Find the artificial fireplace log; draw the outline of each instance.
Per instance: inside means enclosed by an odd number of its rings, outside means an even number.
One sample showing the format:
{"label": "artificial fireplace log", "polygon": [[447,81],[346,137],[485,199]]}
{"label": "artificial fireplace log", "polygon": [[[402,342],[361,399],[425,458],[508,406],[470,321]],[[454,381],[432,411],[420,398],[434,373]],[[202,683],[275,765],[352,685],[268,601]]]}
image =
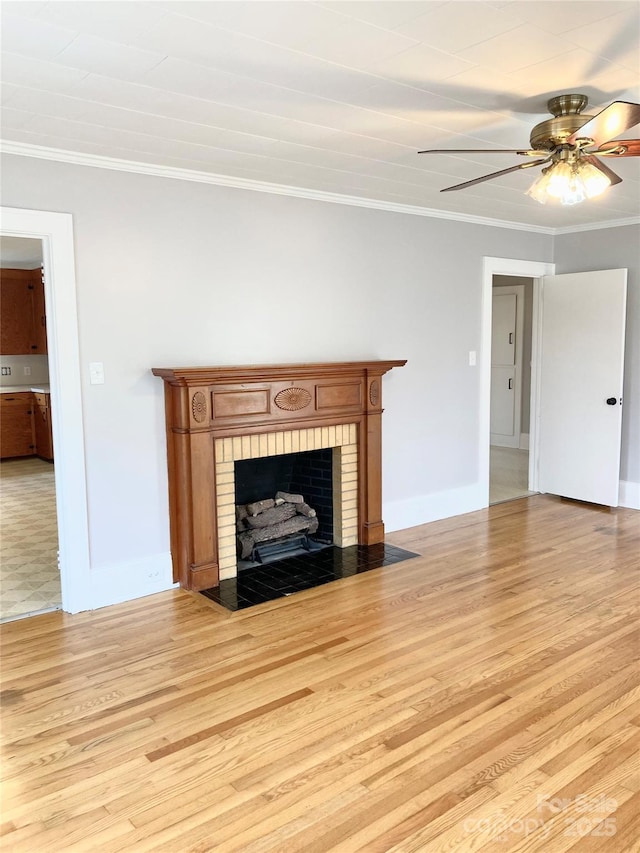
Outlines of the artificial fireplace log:
{"label": "artificial fireplace log", "polygon": [[276,492],[275,501],[282,501],[290,503],[299,504],[304,503],[304,499],[303,495],[299,494],[294,494],[281,491]]}
{"label": "artificial fireplace log", "polygon": [[236,505],[235,509],[236,513],[236,518],[238,522],[243,522],[247,518],[248,514],[247,505]]}
{"label": "artificial fireplace log", "polygon": [[246,513],[250,516],[256,516],[274,507],[276,502],[272,499],[265,499],[257,502],[250,503],[246,505]]}
{"label": "artificial fireplace log", "polygon": [[316,517],[317,514],[315,509],[311,508],[306,502],[301,503],[296,506],[297,512],[301,515],[311,518]]}
{"label": "artificial fireplace log", "polygon": [[297,509],[295,505],[290,503],[285,503],[280,506],[267,509],[257,515],[248,515],[245,520],[247,525],[251,528],[266,528],[278,524],[291,518],[297,514]]}
{"label": "artificial fireplace log", "polygon": [[[237,548],[240,559],[247,559],[251,557],[256,545],[260,543],[273,542],[289,538],[300,533],[312,534],[318,530],[319,524],[316,511],[305,502],[302,495],[289,495],[290,497],[301,498],[301,503],[277,503],[272,499],[265,499],[244,505],[236,505],[237,533]],[[278,492],[278,496],[288,494],[284,492]]]}
{"label": "artificial fireplace log", "polygon": [[237,537],[240,548],[240,559],[248,559],[251,555],[256,544],[282,538],[295,533],[305,532],[311,535],[317,531],[319,523],[317,518],[309,518],[296,514],[293,518],[265,528],[256,528],[239,533]]}

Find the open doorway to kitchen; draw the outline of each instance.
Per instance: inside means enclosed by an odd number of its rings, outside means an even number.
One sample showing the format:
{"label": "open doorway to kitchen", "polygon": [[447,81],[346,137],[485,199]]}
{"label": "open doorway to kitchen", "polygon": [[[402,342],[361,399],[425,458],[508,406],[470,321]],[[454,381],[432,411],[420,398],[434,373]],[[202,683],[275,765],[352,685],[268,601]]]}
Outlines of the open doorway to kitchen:
{"label": "open doorway to kitchen", "polygon": [[513,275],[494,275],[492,281],[491,391],[490,404],[490,438],[489,503],[493,504],[534,494],[529,488],[529,455],[533,294],[533,278]]}
{"label": "open doorway to kitchen", "polygon": [[0,621],[8,621],[62,608],[62,600],[58,553],[58,534],[51,415],[42,239],[0,236],[0,367]]}
{"label": "open doorway to kitchen", "polygon": [[40,240],[43,259],[45,300],[48,313],[46,320],[47,350],[51,397],[50,415],[55,466],[55,494],[62,607],[65,612],[73,613],[93,608],[93,597],[90,570],[89,537],[80,372],[75,265],[72,216],[67,213],[4,207],[0,208],[2,236]]}

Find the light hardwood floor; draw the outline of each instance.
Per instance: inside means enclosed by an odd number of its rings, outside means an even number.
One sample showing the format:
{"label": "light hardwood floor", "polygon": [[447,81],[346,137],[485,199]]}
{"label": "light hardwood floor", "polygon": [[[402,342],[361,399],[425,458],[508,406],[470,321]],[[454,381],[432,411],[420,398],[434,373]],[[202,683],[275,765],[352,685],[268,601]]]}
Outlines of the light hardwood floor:
{"label": "light hardwood floor", "polygon": [[280,853],[385,853],[389,851],[522,851],[540,853],[637,851],[640,834],[640,691],[637,662],[640,513],[622,509],[610,511],[543,495],[387,536],[389,541],[423,556],[233,614],[200,596],[177,590],[75,617],[56,612],[2,625],[3,747],[2,850],[41,851]]}

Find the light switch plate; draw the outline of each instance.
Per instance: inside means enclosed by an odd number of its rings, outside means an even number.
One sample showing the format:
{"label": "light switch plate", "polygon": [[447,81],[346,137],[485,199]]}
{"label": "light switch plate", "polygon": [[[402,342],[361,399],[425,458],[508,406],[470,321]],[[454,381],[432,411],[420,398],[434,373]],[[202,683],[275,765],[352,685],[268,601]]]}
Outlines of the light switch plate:
{"label": "light switch plate", "polygon": [[89,364],[90,384],[104,384],[104,368],[103,363],[99,362],[94,362]]}

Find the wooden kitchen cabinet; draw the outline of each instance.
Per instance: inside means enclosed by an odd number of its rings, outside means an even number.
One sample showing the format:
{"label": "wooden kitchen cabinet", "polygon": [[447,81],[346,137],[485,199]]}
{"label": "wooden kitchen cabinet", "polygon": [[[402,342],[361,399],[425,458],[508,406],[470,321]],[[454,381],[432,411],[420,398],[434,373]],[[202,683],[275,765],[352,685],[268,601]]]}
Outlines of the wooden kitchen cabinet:
{"label": "wooden kitchen cabinet", "polygon": [[0,458],[6,458],[35,455],[35,435],[33,411],[34,402],[32,392],[11,393],[0,394]]}
{"label": "wooden kitchen cabinet", "polygon": [[32,293],[32,339],[30,345],[30,352],[33,354],[47,354],[46,313],[45,306],[44,283],[42,277],[41,271],[37,270],[38,276],[36,281],[35,276],[32,284],[33,288]]}
{"label": "wooden kitchen cabinet", "polygon": [[0,269],[0,355],[22,355],[43,354],[47,353],[45,301],[42,273],[40,268],[32,270],[12,269]]}
{"label": "wooden kitchen cabinet", "polygon": [[0,355],[18,355],[31,354],[31,342],[33,326],[33,304],[32,291],[28,288],[31,281],[31,270],[0,270]]}
{"label": "wooden kitchen cabinet", "polygon": [[35,451],[38,456],[48,461],[53,461],[53,447],[50,402],[50,395],[45,393],[38,392],[34,392],[33,396],[34,402],[33,411],[35,435]]}

